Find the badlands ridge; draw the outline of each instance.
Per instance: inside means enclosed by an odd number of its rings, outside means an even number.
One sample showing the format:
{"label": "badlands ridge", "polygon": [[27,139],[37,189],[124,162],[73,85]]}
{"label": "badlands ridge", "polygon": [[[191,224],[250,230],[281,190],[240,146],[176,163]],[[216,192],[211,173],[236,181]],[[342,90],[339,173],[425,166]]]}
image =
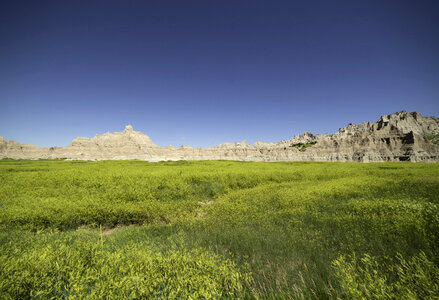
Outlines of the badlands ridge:
{"label": "badlands ridge", "polygon": [[0,158],[27,159],[58,159],[81,160],[111,160],[134,159],[152,161],[175,160],[214,160],[218,159],[248,161],[321,161],[364,162],[402,161],[425,162],[439,162],[439,119],[434,117],[425,117],[418,113],[401,111],[390,115],[383,116],[377,121],[373,123],[350,124],[332,135],[326,134],[320,134],[314,135],[306,132],[291,139],[273,143],[257,142],[252,146],[244,141],[239,143],[226,143],[208,148],[192,148],[188,145],[177,148],[170,146],[164,148],[154,144],[148,136],[133,129],[130,125],[126,126],[124,131],[111,133],[99,134],[92,138],[78,137],[73,140],[70,145],[63,147],[40,148],[30,144],[21,144],[14,141],[7,141],[0,136]]}

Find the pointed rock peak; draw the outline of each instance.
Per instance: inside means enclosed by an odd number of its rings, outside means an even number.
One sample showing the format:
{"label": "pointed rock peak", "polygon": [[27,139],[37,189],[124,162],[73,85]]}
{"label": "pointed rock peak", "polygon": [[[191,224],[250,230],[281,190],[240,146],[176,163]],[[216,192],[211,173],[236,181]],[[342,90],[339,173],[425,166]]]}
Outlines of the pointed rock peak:
{"label": "pointed rock peak", "polygon": [[90,140],[90,138],[86,137],[77,136],[74,140],[74,141],[77,140]]}
{"label": "pointed rock peak", "polygon": [[131,125],[126,125],[125,128],[124,132],[125,131],[133,131],[133,127]]}

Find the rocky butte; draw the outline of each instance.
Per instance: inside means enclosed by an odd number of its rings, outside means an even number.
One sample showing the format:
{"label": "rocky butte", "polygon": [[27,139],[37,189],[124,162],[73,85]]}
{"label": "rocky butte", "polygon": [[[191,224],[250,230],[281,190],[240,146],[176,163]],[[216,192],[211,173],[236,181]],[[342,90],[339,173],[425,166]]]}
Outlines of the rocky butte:
{"label": "rocky butte", "polygon": [[126,126],[124,131],[111,133],[99,134],[92,138],[78,137],[73,140],[70,145],[63,147],[40,148],[30,144],[21,144],[14,141],[7,141],[0,136],[0,158],[25,159],[58,159],[81,160],[115,160],[136,159],[150,161],[177,160],[215,160],[219,159],[228,160],[253,161],[322,161],[355,162],[387,162],[394,161],[435,162],[439,161],[439,119],[435,117],[425,117],[416,112],[401,111],[393,114],[383,116],[377,121],[373,123],[350,124],[333,134],[318,134],[314,135],[306,132],[291,139],[273,143],[257,142],[253,145],[244,142],[232,143],[225,143],[208,148],[194,148],[187,146],[176,148],[172,146],[161,147],[153,143],[147,135],[134,130],[130,125]]}

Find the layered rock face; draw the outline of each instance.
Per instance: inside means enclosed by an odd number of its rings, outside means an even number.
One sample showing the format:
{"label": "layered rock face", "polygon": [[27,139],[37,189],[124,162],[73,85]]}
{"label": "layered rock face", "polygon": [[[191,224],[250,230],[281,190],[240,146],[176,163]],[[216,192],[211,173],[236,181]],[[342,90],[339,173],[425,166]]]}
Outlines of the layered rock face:
{"label": "layered rock face", "polygon": [[59,158],[79,160],[106,160],[137,159],[150,161],[173,160],[208,160],[219,159],[249,161],[316,161],[369,162],[400,161],[427,162],[439,162],[439,119],[434,117],[425,117],[418,113],[400,112],[383,116],[377,121],[373,123],[350,124],[333,134],[314,135],[306,132],[291,139],[274,143],[256,142],[253,146],[244,141],[239,143],[226,143],[208,148],[192,148],[188,145],[177,148],[170,146],[164,148],[155,145],[147,135],[136,131],[129,125],[121,132],[99,134],[92,138],[77,137],[66,147],[39,148],[33,145],[19,143],[12,141],[7,141],[0,136],[0,158],[29,159],[52,159]]}

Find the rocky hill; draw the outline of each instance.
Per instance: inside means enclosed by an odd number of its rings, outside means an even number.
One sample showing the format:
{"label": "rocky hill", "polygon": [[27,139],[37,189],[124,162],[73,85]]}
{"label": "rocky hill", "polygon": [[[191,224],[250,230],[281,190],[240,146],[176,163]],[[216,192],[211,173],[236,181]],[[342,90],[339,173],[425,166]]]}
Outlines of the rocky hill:
{"label": "rocky hill", "polygon": [[383,116],[377,121],[373,123],[350,124],[333,134],[314,135],[306,132],[291,139],[274,143],[256,142],[253,146],[244,141],[239,143],[225,143],[208,148],[193,148],[189,146],[183,146],[179,148],[168,146],[164,148],[154,144],[148,136],[133,129],[130,125],[126,126],[124,131],[111,133],[99,134],[92,138],[77,137],[66,147],[41,148],[28,144],[22,144],[12,141],[7,141],[0,136],[0,158],[29,159],[52,159],[59,158],[79,160],[105,160],[138,159],[151,161],[172,160],[206,160],[219,159],[249,161],[297,161],[301,160],[312,161],[373,162],[396,161],[431,162],[439,161],[439,119],[434,117],[425,117],[418,113],[401,111],[390,115]]}

